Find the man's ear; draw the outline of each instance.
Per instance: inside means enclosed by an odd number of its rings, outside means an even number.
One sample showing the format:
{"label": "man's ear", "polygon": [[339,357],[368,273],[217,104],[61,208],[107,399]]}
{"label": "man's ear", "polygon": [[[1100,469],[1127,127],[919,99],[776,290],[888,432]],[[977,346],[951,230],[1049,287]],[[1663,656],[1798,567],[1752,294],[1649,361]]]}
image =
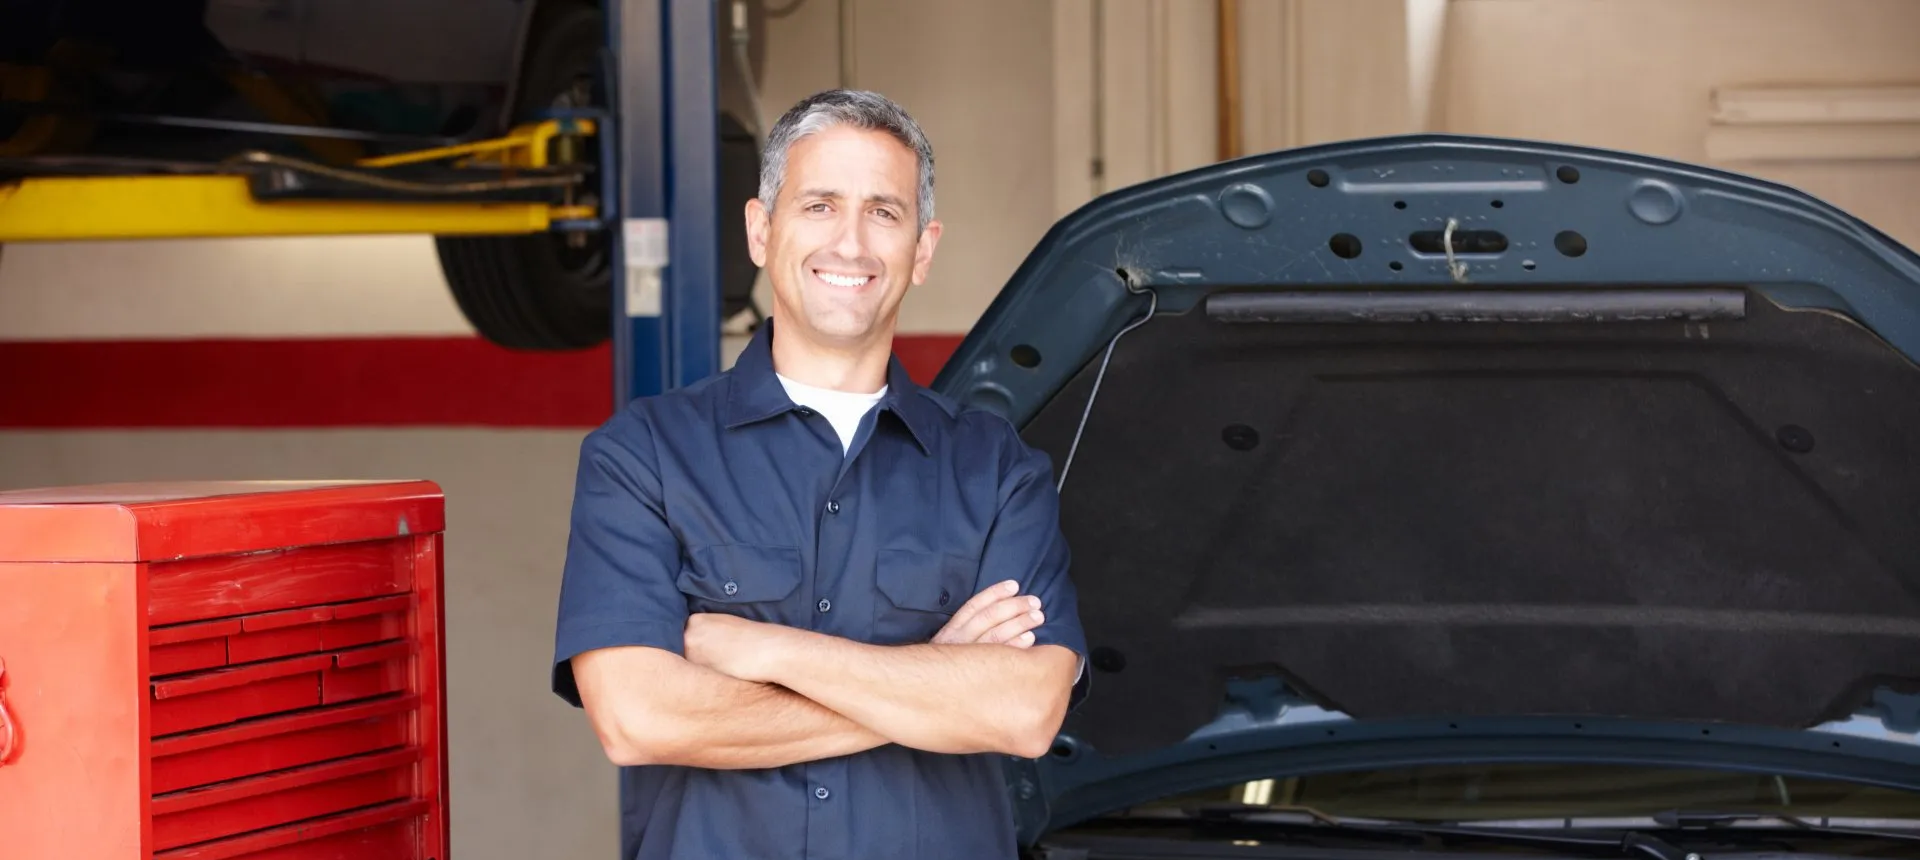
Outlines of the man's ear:
{"label": "man's ear", "polygon": [[922,230],[917,241],[911,283],[916,286],[924,283],[930,271],[931,262],[942,231],[942,225],[938,220],[928,222],[926,228]]}
{"label": "man's ear", "polygon": [[756,267],[764,267],[766,262],[768,235],[770,224],[770,214],[763,202],[757,198],[752,198],[746,204],[744,214],[746,221],[746,233],[750,256]]}

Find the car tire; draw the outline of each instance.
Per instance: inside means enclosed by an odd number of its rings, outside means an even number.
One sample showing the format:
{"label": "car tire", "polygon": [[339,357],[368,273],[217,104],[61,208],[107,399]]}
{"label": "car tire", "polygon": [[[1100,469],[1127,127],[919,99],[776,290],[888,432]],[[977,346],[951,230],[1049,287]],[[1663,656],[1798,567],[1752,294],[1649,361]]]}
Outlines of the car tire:
{"label": "car tire", "polygon": [[[592,347],[609,338],[612,326],[612,236],[603,231],[592,233],[486,237],[437,237],[436,246],[445,278],[461,312],[482,337],[503,347],[531,350],[566,350]],[[558,104],[582,76],[595,75],[599,50],[604,43],[604,20],[599,10],[578,0],[546,0],[535,16],[512,110],[515,118],[525,118]],[[756,194],[761,153],[751,129],[734,117],[723,113],[720,118],[720,221],[722,320],[750,308],[757,271],[748,255],[743,215],[746,202]]]}
{"label": "car tire", "polygon": [[[612,263],[607,233],[594,231],[569,240],[566,234],[554,233],[519,236],[436,237],[436,245],[443,273],[460,311],[483,338],[510,349],[561,350],[592,347],[610,336]],[[582,75],[591,81],[604,37],[604,20],[597,9],[579,2],[543,2],[531,29],[511,111],[516,122],[555,105],[573,90]]]}

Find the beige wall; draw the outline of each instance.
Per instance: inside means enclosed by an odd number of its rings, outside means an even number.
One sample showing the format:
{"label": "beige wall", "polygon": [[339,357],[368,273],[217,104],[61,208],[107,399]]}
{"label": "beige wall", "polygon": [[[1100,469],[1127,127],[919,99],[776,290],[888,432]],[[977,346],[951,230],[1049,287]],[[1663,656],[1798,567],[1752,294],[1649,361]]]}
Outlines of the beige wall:
{"label": "beige wall", "polygon": [[[1453,0],[1446,29],[1442,83],[1436,103],[1441,131],[1577,142],[1705,163],[1712,93],[1717,87],[1759,85],[1920,84],[1920,2],[1901,0]],[[1834,162],[1812,159],[1799,162],[1726,163],[1720,166],[1796,186],[1869,221],[1912,247],[1920,246],[1920,160]]]}
{"label": "beige wall", "polygon": [[1691,160],[1704,160],[1711,96],[1717,86],[1765,84],[1920,83],[1920,3],[1905,0],[1454,0],[1450,10],[1441,114],[1445,130],[1535,138],[1576,138],[1581,142]]}
{"label": "beige wall", "polygon": [[[1920,3],[1915,0],[1238,0],[1242,152],[1254,153],[1347,139],[1435,131],[1568,142],[1706,163],[1793,185],[1851,211],[1914,247],[1920,242],[1920,141],[1920,123],[1870,129],[1880,147],[1906,157],[1712,160],[1707,145],[1714,92],[1727,86],[1920,86]],[[1206,163],[1214,151],[1214,3],[1209,0],[1054,0],[1055,103],[1067,107],[1056,118],[1056,212],[1063,214],[1103,190]],[[1104,162],[1104,177],[1091,177],[1086,164]],[[1074,103],[1098,92],[1098,106]]]}

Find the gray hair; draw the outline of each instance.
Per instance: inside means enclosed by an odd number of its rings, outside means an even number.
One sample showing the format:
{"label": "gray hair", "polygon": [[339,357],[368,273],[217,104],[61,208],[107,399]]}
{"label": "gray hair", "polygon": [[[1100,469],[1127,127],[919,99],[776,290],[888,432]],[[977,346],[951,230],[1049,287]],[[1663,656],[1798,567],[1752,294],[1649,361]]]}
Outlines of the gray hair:
{"label": "gray hair", "polygon": [[919,228],[923,231],[934,216],[934,165],[932,148],[917,122],[898,104],[874,92],[838,89],[820,92],[804,99],[788,110],[769,131],[762,159],[758,197],[770,212],[784,183],[788,152],[793,144],[807,135],[841,125],[887,133],[916,154],[918,165],[917,211]]}

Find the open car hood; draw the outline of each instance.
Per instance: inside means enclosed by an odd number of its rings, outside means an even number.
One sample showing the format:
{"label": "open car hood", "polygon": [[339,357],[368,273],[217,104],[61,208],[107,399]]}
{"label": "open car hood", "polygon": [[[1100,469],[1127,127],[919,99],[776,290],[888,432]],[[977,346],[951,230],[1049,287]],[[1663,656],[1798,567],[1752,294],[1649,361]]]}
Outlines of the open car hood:
{"label": "open car hood", "polygon": [[1009,770],[1025,836],[1158,793],[1227,782],[1238,767],[1322,767],[1478,755],[1595,758],[1690,754],[1731,766],[1856,766],[1911,783],[1920,701],[1901,695],[1920,670],[1920,257],[1862,222],[1798,191],[1722,172],[1613,152],[1526,142],[1419,135],[1328,145],[1227,162],[1105,195],[1056,225],[1019,269],[934,384],[951,397],[1008,415],[1065,477],[1061,508],[1092,657],[1091,696],[1070,716],[1054,755]]}

